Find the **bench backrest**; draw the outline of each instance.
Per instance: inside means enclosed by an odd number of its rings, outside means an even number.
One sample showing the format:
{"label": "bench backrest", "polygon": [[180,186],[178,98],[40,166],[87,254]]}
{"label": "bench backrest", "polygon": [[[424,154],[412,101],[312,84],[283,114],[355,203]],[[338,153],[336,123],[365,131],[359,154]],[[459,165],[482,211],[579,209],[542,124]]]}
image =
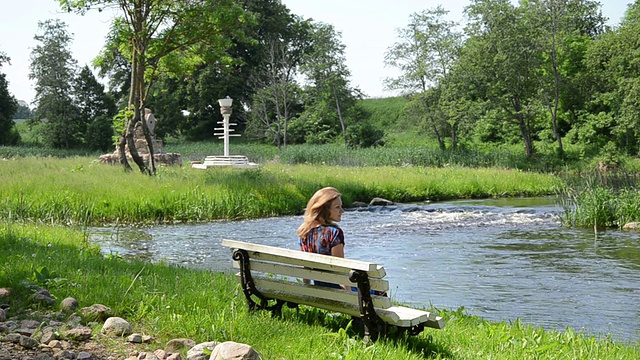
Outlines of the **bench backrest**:
{"label": "bench backrest", "polygon": [[[316,280],[336,284],[341,284],[354,287],[358,285],[349,280],[349,275],[352,270],[365,271],[368,275],[371,289],[383,292],[389,290],[389,283],[383,279],[386,273],[383,267],[374,263],[317,254],[225,239],[221,245],[234,249],[245,250],[250,260],[251,275],[257,288],[267,296],[287,301],[302,303],[335,311],[345,312],[358,316],[358,292],[304,284],[302,279]],[[381,296],[372,296],[373,303],[376,308],[385,309],[392,307],[390,298]],[[240,268],[238,261],[234,261],[234,268]]]}

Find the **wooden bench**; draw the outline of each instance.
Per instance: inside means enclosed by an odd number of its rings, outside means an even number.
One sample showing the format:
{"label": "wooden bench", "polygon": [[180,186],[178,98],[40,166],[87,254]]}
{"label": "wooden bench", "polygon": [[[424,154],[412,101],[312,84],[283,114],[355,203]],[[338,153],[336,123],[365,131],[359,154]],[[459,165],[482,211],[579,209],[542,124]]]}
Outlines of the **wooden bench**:
{"label": "wooden bench", "polygon": [[[281,313],[283,304],[292,307],[302,304],[334,312],[338,312],[360,318],[364,325],[365,341],[377,339],[379,335],[383,335],[393,328],[416,336],[426,327],[441,329],[445,326],[442,318],[426,311],[400,306],[393,305],[389,297],[372,295],[371,289],[386,293],[389,289],[389,284],[384,278],[386,273],[383,267],[372,263],[256,244],[224,239],[222,245],[232,249],[233,266],[240,270],[237,274],[250,309],[267,309],[276,314]],[[338,289],[306,283],[303,279],[353,286],[357,291]]]}

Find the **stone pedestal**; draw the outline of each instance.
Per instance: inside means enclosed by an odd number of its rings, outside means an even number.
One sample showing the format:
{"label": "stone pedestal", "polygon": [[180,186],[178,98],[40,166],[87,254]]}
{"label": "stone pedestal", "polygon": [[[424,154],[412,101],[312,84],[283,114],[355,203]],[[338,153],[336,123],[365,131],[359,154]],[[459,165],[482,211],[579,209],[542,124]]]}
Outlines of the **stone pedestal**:
{"label": "stone pedestal", "polygon": [[206,156],[204,163],[196,162],[192,162],[192,168],[203,169],[207,169],[213,167],[226,167],[241,168],[245,169],[249,168],[259,168],[258,164],[251,162],[249,162],[247,156],[237,155],[232,155],[228,156]]}
{"label": "stone pedestal", "polygon": [[[156,139],[154,134],[152,133],[151,137],[154,151],[154,157],[156,165],[177,165],[182,166],[183,162],[180,154],[176,153],[166,153],[163,148],[163,143],[161,139]],[[139,121],[136,125],[134,133],[134,139],[137,151],[147,165],[149,164],[149,149],[143,132],[141,123]],[[119,164],[120,160],[120,151],[117,146],[114,153],[102,155],[100,157],[100,162],[107,164]],[[155,119],[149,110],[145,108],[146,114],[145,118],[149,125],[150,118],[153,125],[150,131],[155,128]],[[132,161],[128,145],[125,145],[125,149],[127,158]]]}

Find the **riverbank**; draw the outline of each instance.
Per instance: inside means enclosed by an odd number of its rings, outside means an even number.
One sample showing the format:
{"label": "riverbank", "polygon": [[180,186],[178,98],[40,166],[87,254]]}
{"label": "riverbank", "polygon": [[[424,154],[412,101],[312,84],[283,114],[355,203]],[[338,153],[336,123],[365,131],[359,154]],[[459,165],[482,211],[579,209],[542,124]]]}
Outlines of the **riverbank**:
{"label": "riverbank", "polygon": [[444,167],[436,168],[414,167],[337,167],[310,165],[286,165],[275,163],[263,164],[259,170],[213,169],[206,171],[194,169],[188,166],[159,168],[157,176],[149,177],[136,172],[124,173],[121,167],[103,165],[88,157],[52,158],[23,157],[0,161],[0,219],[41,221],[47,223],[86,225],[191,222],[200,222],[221,219],[243,219],[298,214],[302,212],[308,198],[318,189],[325,186],[334,186],[342,192],[345,205],[349,206],[356,201],[368,202],[376,196],[396,202],[433,201],[462,198],[480,198],[547,195],[558,193],[564,183],[554,175],[495,168],[480,168]]}
{"label": "riverbank", "polygon": [[635,359],[640,357],[639,343],[627,344],[581,335],[570,329],[562,332],[546,331],[523,324],[519,321],[494,323],[465,314],[464,310],[433,309],[446,319],[447,327],[443,330],[427,330],[416,337],[383,340],[369,346],[363,346],[358,335],[341,329],[347,327],[349,319],[343,316],[334,317],[317,310],[306,308],[299,311],[285,309],[284,319],[271,318],[267,312],[249,313],[237,281],[231,275],[138,261],[126,261],[116,255],[104,257],[98,248],[90,246],[82,231],[65,227],[0,222],[0,284],[13,290],[7,301],[10,307],[9,316],[23,316],[30,305],[27,286],[31,284],[46,286],[57,300],[72,296],[83,306],[99,303],[110,307],[115,315],[128,319],[136,332],[152,335],[156,340],[156,347],[174,338],[190,338],[198,343],[209,341],[235,341],[251,345],[266,359],[342,359],[346,358],[391,359],[422,359],[426,358],[473,359],[485,358],[516,359],[532,358],[541,359]]}

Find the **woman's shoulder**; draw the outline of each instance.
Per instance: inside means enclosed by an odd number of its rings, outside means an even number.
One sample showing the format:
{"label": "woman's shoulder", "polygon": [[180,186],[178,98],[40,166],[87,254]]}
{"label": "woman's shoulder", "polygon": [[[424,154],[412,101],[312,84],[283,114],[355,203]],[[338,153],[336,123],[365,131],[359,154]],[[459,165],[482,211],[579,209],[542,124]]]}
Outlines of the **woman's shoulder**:
{"label": "woman's shoulder", "polygon": [[342,229],[336,224],[327,224],[325,225],[321,225],[320,228],[325,229],[329,229],[333,231],[342,231]]}

